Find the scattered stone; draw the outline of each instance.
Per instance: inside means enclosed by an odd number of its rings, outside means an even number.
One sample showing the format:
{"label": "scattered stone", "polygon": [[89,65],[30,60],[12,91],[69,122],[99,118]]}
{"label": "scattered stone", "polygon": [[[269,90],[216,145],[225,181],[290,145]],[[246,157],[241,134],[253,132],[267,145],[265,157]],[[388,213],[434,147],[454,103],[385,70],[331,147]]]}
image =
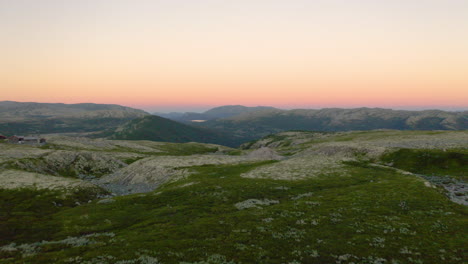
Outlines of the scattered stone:
{"label": "scattered stone", "polygon": [[101,204],[106,204],[115,202],[115,200],[111,198],[107,198],[100,200],[96,203]]}
{"label": "scattered stone", "polygon": [[265,199],[261,200],[255,199],[249,199],[242,202],[237,203],[234,205],[237,209],[241,210],[251,208],[262,208],[259,206],[268,206],[274,204],[279,204],[279,201],[277,200],[273,200]]}

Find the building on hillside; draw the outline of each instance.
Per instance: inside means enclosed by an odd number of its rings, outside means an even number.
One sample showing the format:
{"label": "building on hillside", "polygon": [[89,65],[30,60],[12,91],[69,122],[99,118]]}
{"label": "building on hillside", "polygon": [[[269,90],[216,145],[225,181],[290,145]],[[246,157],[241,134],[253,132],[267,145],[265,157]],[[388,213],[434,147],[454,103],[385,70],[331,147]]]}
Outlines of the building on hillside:
{"label": "building on hillside", "polygon": [[15,143],[20,144],[21,142],[24,138],[24,136],[19,136],[16,135],[8,137],[8,142],[11,143]]}
{"label": "building on hillside", "polygon": [[46,143],[46,140],[47,139],[34,136],[29,136],[27,137],[14,135],[14,136],[9,137],[8,140],[9,143],[20,144],[38,145],[42,145]]}
{"label": "building on hillside", "polygon": [[22,141],[20,142],[23,144],[39,144],[40,142],[40,138],[38,137],[34,137],[30,136],[28,137],[24,137]]}
{"label": "building on hillside", "polygon": [[4,140],[8,138],[7,137],[3,135],[0,134],[0,140]]}

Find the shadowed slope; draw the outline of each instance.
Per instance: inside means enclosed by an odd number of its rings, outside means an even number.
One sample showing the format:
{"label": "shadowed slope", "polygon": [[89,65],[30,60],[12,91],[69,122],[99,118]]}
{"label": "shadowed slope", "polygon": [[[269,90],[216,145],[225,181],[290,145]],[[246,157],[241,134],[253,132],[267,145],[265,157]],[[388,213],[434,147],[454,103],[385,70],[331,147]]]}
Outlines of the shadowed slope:
{"label": "shadowed slope", "polygon": [[232,143],[228,136],[225,136],[219,133],[203,128],[198,128],[183,124],[164,118],[157,116],[148,116],[133,120],[118,129],[111,137],[112,139],[135,140],[146,140],[183,143],[184,142],[192,142],[213,143],[227,145],[232,145]]}

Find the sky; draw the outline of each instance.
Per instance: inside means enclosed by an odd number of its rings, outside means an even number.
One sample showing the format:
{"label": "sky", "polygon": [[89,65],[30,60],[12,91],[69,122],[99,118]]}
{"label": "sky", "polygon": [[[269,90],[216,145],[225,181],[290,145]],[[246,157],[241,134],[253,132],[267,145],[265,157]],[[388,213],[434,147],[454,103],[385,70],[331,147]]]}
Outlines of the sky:
{"label": "sky", "polygon": [[458,0],[224,0],[0,0],[0,100],[75,103],[86,102],[119,104],[154,111],[195,111],[221,105],[240,104],[249,106],[266,105],[283,108],[372,107],[407,109],[468,109],[468,0]]}

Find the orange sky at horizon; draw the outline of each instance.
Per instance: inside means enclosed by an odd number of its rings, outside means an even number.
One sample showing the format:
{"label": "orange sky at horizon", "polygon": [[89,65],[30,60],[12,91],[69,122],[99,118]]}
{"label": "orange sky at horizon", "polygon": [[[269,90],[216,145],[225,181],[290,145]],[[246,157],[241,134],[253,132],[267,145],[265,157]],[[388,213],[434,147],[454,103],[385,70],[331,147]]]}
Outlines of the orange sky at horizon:
{"label": "orange sky at horizon", "polygon": [[95,0],[72,1],[46,0],[40,2],[30,0],[12,1],[0,0],[0,80],[0,100],[75,103],[86,102],[119,104],[147,109],[171,109],[234,104],[294,107],[421,107],[468,108],[468,7],[468,1],[455,0],[373,1],[368,0],[330,1],[320,0],[316,1],[242,0],[227,3],[211,0],[190,1],[186,0],[161,1]]}

